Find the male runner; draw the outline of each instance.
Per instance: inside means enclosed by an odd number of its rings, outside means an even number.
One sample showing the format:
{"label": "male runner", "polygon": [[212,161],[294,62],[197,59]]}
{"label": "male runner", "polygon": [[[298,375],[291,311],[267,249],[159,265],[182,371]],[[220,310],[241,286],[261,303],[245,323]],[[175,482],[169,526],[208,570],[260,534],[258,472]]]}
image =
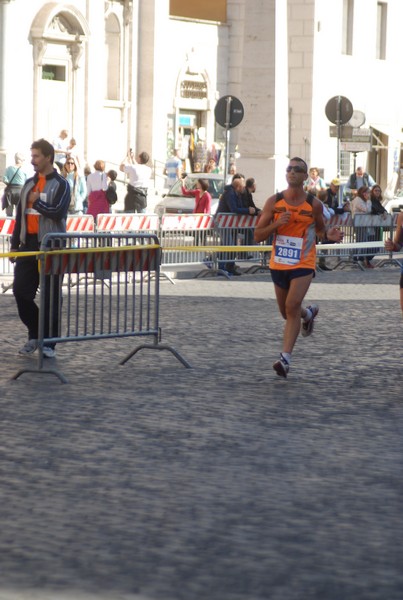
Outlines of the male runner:
{"label": "male runner", "polygon": [[255,242],[262,242],[274,233],[273,248],[269,265],[280,312],[286,321],[283,336],[283,349],[278,360],[272,365],[278,376],[286,378],[289,371],[292,351],[300,330],[304,337],[311,335],[319,307],[314,304],[305,308],[301,307],[303,300],[315,275],[316,255],[316,237],[334,242],[340,242],[344,234],[337,228],[326,230],[323,215],[322,203],[312,195],[304,192],[304,183],[307,177],[308,167],[303,159],[296,157],[291,159],[286,170],[287,189],[272,196],[267,200],[255,231]]}

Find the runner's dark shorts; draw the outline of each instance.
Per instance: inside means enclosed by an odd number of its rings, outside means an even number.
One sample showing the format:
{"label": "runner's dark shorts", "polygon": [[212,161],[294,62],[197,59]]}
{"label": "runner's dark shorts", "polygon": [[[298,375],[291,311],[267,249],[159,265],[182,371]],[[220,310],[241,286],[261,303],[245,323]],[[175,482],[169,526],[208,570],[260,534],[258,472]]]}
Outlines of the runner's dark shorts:
{"label": "runner's dark shorts", "polygon": [[315,270],[306,268],[299,268],[295,269],[290,269],[284,270],[274,269],[270,269],[272,279],[273,283],[283,289],[289,289],[291,280],[297,278],[306,276],[312,274],[315,278]]}
{"label": "runner's dark shorts", "polygon": [[402,273],[400,280],[400,288],[403,288],[403,275]]}

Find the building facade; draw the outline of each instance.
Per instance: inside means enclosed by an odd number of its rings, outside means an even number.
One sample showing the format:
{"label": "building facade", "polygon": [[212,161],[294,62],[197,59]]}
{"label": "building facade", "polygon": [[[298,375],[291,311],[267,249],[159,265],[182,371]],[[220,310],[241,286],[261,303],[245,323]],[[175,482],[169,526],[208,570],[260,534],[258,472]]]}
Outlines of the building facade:
{"label": "building facade", "polygon": [[[137,152],[147,150],[155,162],[156,187],[163,187],[163,166],[171,148],[177,147],[188,168],[211,153],[224,155],[226,131],[215,122],[214,109],[218,99],[228,94],[239,99],[245,108],[243,121],[230,131],[229,153],[236,158],[238,170],[258,181],[258,203],[285,184],[284,168],[289,156],[298,155],[321,170],[326,180],[348,175],[355,163],[363,165],[384,188],[399,181],[403,117],[403,107],[395,90],[399,69],[403,4],[399,0],[207,0],[200,6],[179,0],[55,0],[0,0],[0,176],[16,151],[28,153],[31,141],[42,136],[52,141],[63,128],[76,140],[85,162],[103,159],[111,166],[119,164],[130,146]],[[360,128],[370,135],[370,145],[331,137],[325,107],[334,96],[346,97],[354,107],[355,117],[365,116]]]}

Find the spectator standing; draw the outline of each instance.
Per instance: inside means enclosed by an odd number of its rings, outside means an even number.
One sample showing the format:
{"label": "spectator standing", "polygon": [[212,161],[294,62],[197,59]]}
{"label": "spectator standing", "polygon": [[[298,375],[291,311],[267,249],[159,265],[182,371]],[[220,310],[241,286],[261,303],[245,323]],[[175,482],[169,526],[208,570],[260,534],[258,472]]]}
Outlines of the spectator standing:
{"label": "spectator standing", "polygon": [[308,177],[304,185],[304,190],[311,193],[315,195],[322,190],[326,190],[326,185],[324,179],[319,176],[319,171],[317,167],[310,167]]}
{"label": "spectator standing", "polygon": [[210,158],[207,163],[204,170],[205,173],[219,173],[219,168],[218,168],[215,160],[213,159],[215,158]]}
{"label": "spectator standing", "polygon": [[94,164],[95,171],[89,174],[86,181],[87,183],[88,203],[87,214],[93,215],[95,222],[98,215],[108,213],[110,212],[110,207],[105,194],[108,185],[107,182],[107,177],[105,171],[105,162],[102,160],[97,160]]}
{"label": "spectator standing", "polygon": [[356,168],[355,173],[351,174],[346,184],[344,192],[349,195],[352,200],[357,194],[359,189],[364,186],[371,188],[375,185],[375,181],[368,173],[364,172],[363,167],[360,166]]}
{"label": "spectator standing", "polygon": [[[351,205],[353,220],[356,215],[362,214],[370,215],[372,211],[372,206],[370,196],[371,192],[368,186],[362,186],[357,190],[357,194],[354,198]],[[374,241],[375,237],[373,227],[356,227],[356,241],[361,242]],[[371,261],[374,255],[363,257],[361,256],[357,259],[364,264],[368,268],[373,268]]]}
{"label": "spectator standing", "polygon": [[[224,187],[224,191],[220,198],[216,213],[217,215],[221,213],[249,214],[253,214],[253,209],[244,207],[242,200],[242,196],[245,186],[245,180],[243,175],[237,173],[233,176],[231,184]],[[218,263],[219,268],[232,275],[238,276],[242,274],[240,270],[236,265],[231,253],[223,253]],[[228,228],[219,228],[221,241],[221,245],[228,246],[232,246],[235,242],[233,232]]]}
{"label": "spectator standing", "polygon": [[69,141],[69,143],[67,149],[66,160],[70,157],[74,158],[75,162],[80,170],[82,170],[83,161],[79,152],[79,149],[77,145],[76,139],[73,136]]}
{"label": "spectator standing", "polygon": [[55,162],[57,166],[58,166],[60,170],[62,169],[67,157],[69,142],[67,139],[68,137],[68,129],[62,129],[58,137],[54,140],[53,144],[55,151]]}
{"label": "spectator standing", "polygon": [[84,202],[87,196],[87,187],[85,177],[80,175],[78,165],[76,161],[73,157],[69,156],[64,164],[61,175],[66,178],[70,185],[71,197],[68,213],[72,215],[82,215],[84,211]]}
{"label": "spectator standing", "polygon": [[202,214],[210,214],[211,210],[211,205],[212,199],[210,193],[208,192],[209,186],[209,182],[205,179],[201,178],[197,180],[195,189],[189,189],[182,185],[182,193],[186,196],[191,196],[195,197],[195,205],[193,213]]}
{"label": "spectator standing", "polygon": [[[245,187],[241,197],[243,205],[247,208],[252,208],[254,211],[253,215],[257,216],[260,215],[261,211],[255,204],[253,199],[253,195],[256,191],[256,183],[255,179],[251,177],[246,179],[245,183]],[[245,245],[253,245],[253,231],[250,227],[246,232],[244,241]],[[253,254],[247,257],[249,258],[253,258]]]}
{"label": "spectator standing", "polygon": [[371,214],[375,215],[379,215],[388,214],[382,203],[383,198],[382,191],[381,187],[376,183],[371,190],[370,196],[371,204]]}
{"label": "spectator standing", "polygon": [[147,205],[147,196],[151,178],[152,172],[151,168],[147,164],[150,159],[149,154],[143,151],[138,156],[137,162],[131,149],[130,149],[120,166],[120,171],[124,172],[129,178],[129,183],[127,186],[127,193],[124,200],[124,211],[127,213],[145,213]]}
{"label": "spectator standing", "polygon": [[117,173],[116,171],[112,169],[107,172],[108,183],[108,187],[106,193],[108,202],[110,206],[114,204],[118,201],[117,190],[116,180],[117,178]]}
{"label": "spectator standing", "polygon": [[327,238],[335,242],[341,241],[343,234],[336,228],[326,229],[323,217],[323,208],[319,200],[304,191],[304,185],[307,175],[307,165],[302,158],[294,157],[289,162],[286,172],[288,187],[283,191],[273,195],[267,200],[255,230],[255,240],[262,243],[274,233],[273,248],[270,261],[270,268],[279,310],[285,321],[283,337],[283,349],[278,360],[272,365],[278,376],[286,378],[289,371],[293,349],[300,331],[302,336],[306,337],[312,334],[315,318],[319,311],[319,307],[313,304],[305,308],[301,305],[315,275],[316,253],[316,237],[323,239]]}
{"label": "spectator standing", "polygon": [[165,186],[169,189],[173,186],[176,181],[181,177],[183,166],[182,161],[179,156],[179,150],[174,148],[173,155],[168,158],[165,164],[164,174],[166,175],[166,181]]}
{"label": "spectator standing", "polygon": [[228,169],[228,173],[226,179],[226,185],[230,185],[232,182],[234,175],[237,174],[237,168],[235,163],[230,163]]}
{"label": "spectator standing", "polygon": [[114,170],[109,170],[107,173],[108,183],[108,187],[112,188],[116,193],[117,191],[117,186],[115,182],[117,178],[117,172]]}
{"label": "spectator standing", "polygon": [[[53,167],[54,157],[54,148],[48,141],[41,139],[34,142],[31,147],[31,162],[35,172],[34,177],[27,179],[22,189],[17,209],[15,228],[11,237],[11,252],[38,251],[44,236],[49,232],[65,232],[67,214],[70,201],[70,185]],[[17,257],[14,272],[13,291],[20,319],[28,329],[28,340],[18,352],[23,355],[34,353],[38,346],[39,309],[35,302],[35,298],[39,284],[39,272],[36,257]],[[61,292],[61,276],[47,275],[45,285],[45,307],[44,338],[56,337],[59,332],[59,300]],[[55,357],[55,344],[51,343],[43,348],[43,355],[48,358]],[[51,277],[57,280],[51,286]],[[50,314],[52,314],[52,323],[50,323]]]}
{"label": "spectator standing", "polygon": [[14,216],[15,208],[17,206],[22,188],[26,180],[27,176],[23,169],[23,165],[25,158],[22,153],[17,152],[14,157],[15,164],[7,167],[4,173],[3,180],[9,190],[3,195],[3,202],[2,209],[6,211],[6,216]]}
{"label": "spectator standing", "polygon": [[[385,208],[382,203],[382,191],[381,187],[376,183],[371,190],[370,198],[371,202],[371,214],[380,216],[385,218],[387,216],[387,212]],[[381,241],[383,237],[383,228],[377,225],[374,229],[374,239],[377,241]],[[375,251],[379,252],[379,248]]]}
{"label": "spectator standing", "polygon": [[[245,182],[245,187],[242,193],[241,197],[243,206],[248,209],[249,212],[249,214],[258,215],[262,212],[255,204],[253,199],[253,195],[256,191],[256,182],[254,178],[248,178]],[[249,211],[251,207],[254,211]]]}
{"label": "spectator standing", "polygon": [[[329,194],[330,188],[318,191],[316,194],[312,194],[320,200],[322,204],[323,216],[325,223],[327,223],[335,213],[335,209],[328,205],[333,203],[333,201],[337,202],[337,196],[334,200],[333,193]],[[321,271],[329,271],[334,270],[326,265],[326,260],[325,255],[329,252],[321,249],[318,259],[318,265]],[[324,242],[320,239],[317,243],[321,244]],[[325,243],[330,243],[328,239]],[[325,202],[326,199],[329,202]]]}

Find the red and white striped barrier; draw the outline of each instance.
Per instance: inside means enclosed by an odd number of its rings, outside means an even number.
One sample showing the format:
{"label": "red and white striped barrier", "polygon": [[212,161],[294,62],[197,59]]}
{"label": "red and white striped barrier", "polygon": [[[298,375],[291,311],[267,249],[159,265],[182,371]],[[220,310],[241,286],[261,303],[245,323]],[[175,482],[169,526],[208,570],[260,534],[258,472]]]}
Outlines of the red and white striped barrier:
{"label": "red and white striped barrier", "polygon": [[3,236],[11,236],[14,230],[15,224],[15,219],[12,217],[1,217],[0,220],[0,235]]}
{"label": "red and white striped barrier", "polygon": [[352,217],[350,212],[345,212],[345,213],[338,215],[339,214],[332,215],[328,221],[327,222],[329,226],[334,227],[342,226],[344,227],[348,227],[353,225]]}
{"label": "red and white striped barrier", "polygon": [[220,228],[254,228],[258,221],[259,217],[254,215],[247,215],[224,213],[220,213],[215,216],[214,222],[216,226]]}
{"label": "red and white striped barrier", "polygon": [[185,214],[181,215],[167,214],[162,217],[161,226],[161,231],[190,231],[212,229],[214,217],[212,215],[204,214]]}
{"label": "red and white striped barrier", "polygon": [[88,215],[72,215],[67,217],[66,228],[68,233],[93,233],[95,229],[94,219],[92,215]]}
{"label": "red and white striped barrier", "polygon": [[159,230],[159,217],[154,214],[133,213],[117,214],[107,213],[109,214],[99,214],[97,218],[97,226],[96,228],[98,232],[155,232]]}

